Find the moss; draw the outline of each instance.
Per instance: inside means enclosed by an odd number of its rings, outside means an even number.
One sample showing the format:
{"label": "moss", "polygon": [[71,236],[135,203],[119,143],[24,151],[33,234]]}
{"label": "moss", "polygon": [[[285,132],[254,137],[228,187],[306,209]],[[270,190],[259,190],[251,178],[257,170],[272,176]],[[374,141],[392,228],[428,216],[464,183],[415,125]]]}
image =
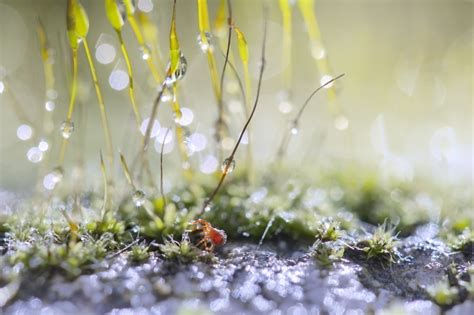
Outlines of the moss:
{"label": "moss", "polygon": [[326,242],[318,240],[313,245],[310,250],[311,256],[315,258],[321,265],[326,266],[331,266],[334,262],[341,261],[343,258],[345,249],[343,245],[339,243],[331,241]]}
{"label": "moss", "polygon": [[395,232],[395,227],[390,229],[387,226],[385,222],[384,224],[377,227],[373,234],[370,234],[361,240],[357,241],[355,245],[350,247],[350,249],[366,259],[369,260],[377,261],[383,264],[390,264],[395,262],[398,257],[398,253],[395,247],[397,239]]}
{"label": "moss", "polygon": [[427,292],[430,298],[437,304],[443,307],[450,306],[458,302],[459,298],[459,289],[450,285],[448,279],[444,279],[433,285],[427,288]]}
{"label": "moss", "polygon": [[206,252],[199,249],[192,244],[186,236],[184,236],[181,241],[177,241],[170,237],[158,246],[160,252],[166,260],[181,263],[186,264],[200,260],[201,261],[212,260],[213,257],[211,253]]}
{"label": "moss", "polygon": [[129,254],[129,259],[134,263],[140,263],[148,259],[150,255],[149,250],[149,246],[148,246],[144,244],[136,244],[131,247]]}
{"label": "moss", "polygon": [[464,255],[467,260],[472,262],[474,249],[474,232],[467,226],[462,232],[457,235],[453,233],[449,234],[447,237],[448,244],[456,251],[460,252]]}
{"label": "moss", "polygon": [[98,236],[99,237],[107,232],[115,236],[113,237],[120,238],[124,234],[125,230],[125,222],[110,217],[106,217],[104,220],[96,221],[91,222],[87,224],[85,228],[86,232],[94,236]]}
{"label": "moss", "polygon": [[44,242],[37,242],[33,243],[29,246],[25,244],[24,246],[18,248],[7,256],[9,265],[21,265],[25,272],[58,271],[63,273],[69,277],[75,277],[81,274],[93,264],[99,262],[104,259],[109,251],[117,247],[111,234],[104,234],[97,240],[90,238],[85,238],[81,241],[73,244],[60,244]]}

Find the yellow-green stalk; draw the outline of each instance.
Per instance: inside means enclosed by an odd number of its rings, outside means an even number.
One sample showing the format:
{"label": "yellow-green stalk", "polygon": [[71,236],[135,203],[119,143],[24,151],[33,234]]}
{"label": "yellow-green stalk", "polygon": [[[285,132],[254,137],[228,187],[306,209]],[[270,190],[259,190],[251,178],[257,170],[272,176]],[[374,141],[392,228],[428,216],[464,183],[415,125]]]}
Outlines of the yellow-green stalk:
{"label": "yellow-green stalk", "polygon": [[124,42],[122,34],[122,29],[125,23],[125,19],[122,15],[120,10],[119,5],[116,0],[105,0],[105,4],[106,14],[109,21],[112,26],[116,32],[119,40],[122,53],[125,60],[126,65],[129,78],[129,88],[128,88],[130,100],[135,117],[138,129],[140,126],[142,121],[140,113],[137,106],[135,97],[134,88],[134,81],[132,67],[130,60],[129,55]]}
{"label": "yellow-green stalk", "polygon": [[[72,116],[74,111],[77,92],[77,83],[78,61],[78,50],[83,40],[87,35],[89,28],[89,21],[86,12],[80,3],[76,0],[68,0],[67,5],[67,32],[72,53],[72,83],[70,99],[65,124],[72,124]],[[63,137],[62,143],[60,148],[59,165],[63,164],[69,137]]]}
{"label": "yellow-green stalk", "polygon": [[163,81],[162,77],[160,75],[158,70],[150,57],[151,53],[145,43],[144,37],[135,17],[135,9],[132,0],[122,0],[125,7],[126,12],[128,21],[130,25],[140,47],[142,51],[144,58],[142,58],[146,61],[149,68],[156,83],[159,84]]}
{"label": "yellow-green stalk", "polygon": [[103,221],[105,220],[106,216],[107,213],[110,208],[109,207],[109,201],[108,180],[105,163],[104,162],[102,152],[100,152],[100,167],[103,179],[104,191],[103,202],[102,213],[101,217]]}
{"label": "yellow-green stalk", "polygon": [[[310,41],[312,55],[315,60],[318,69],[321,75],[329,75],[331,72],[324,48],[322,43],[322,39],[319,27],[314,10],[314,0],[298,0],[298,6],[304,20]],[[338,105],[334,87],[327,87],[327,96],[330,107],[333,114],[340,114],[341,110],[339,104]]]}
{"label": "yellow-green stalk", "polygon": [[87,40],[84,37],[84,46],[90,70],[94,85],[101,115],[102,127],[103,127],[106,145],[107,151],[107,155],[109,162],[112,167],[113,164],[113,151],[112,140],[109,126],[105,108],[105,104],[103,98],[98,81],[95,66],[94,66]]}
{"label": "yellow-green stalk", "polygon": [[212,88],[217,102],[221,102],[222,96],[219,84],[219,79],[218,75],[216,62],[211,43],[209,43],[208,36],[211,32],[209,21],[208,12],[207,0],[198,0],[198,21],[200,34],[201,48],[204,52],[206,52],[211,79]]}
{"label": "yellow-green stalk", "polygon": [[[148,43],[151,47],[151,62],[156,62],[156,65],[152,65],[151,69],[152,68],[156,68],[157,65],[159,69],[164,69],[165,67],[163,63],[163,59],[159,49],[158,38],[159,34],[158,33],[158,29],[155,24],[151,22],[147,14],[143,12],[139,11],[135,14],[137,14],[137,21],[139,25],[139,29],[142,29],[143,37],[146,43]],[[147,60],[145,52],[141,57]],[[156,83],[160,82],[160,78],[158,77]]]}
{"label": "yellow-green stalk", "polygon": [[279,0],[279,5],[282,16],[283,32],[283,54],[282,59],[284,65],[286,65],[286,68],[284,72],[283,84],[286,91],[291,91],[292,69],[292,32],[292,9],[289,0]]}
{"label": "yellow-green stalk", "polygon": [[[221,145],[222,138],[224,137],[224,130],[227,128],[224,120],[223,101],[223,87],[219,80],[216,61],[213,53],[213,49],[207,35],[212,33],[211,32],[209,21],[207,0],[198,0],[198,23],[201,49],[206,52],[213,90],[217,102],[218,116],[216,123],[216,141],[220,158],[222,158]],[[220,5],[219,12],[224,14],[219,14],[219,19],[225,18],[225,5]],[[224,58],[226,58],[225,62],[227,63],[229,50]]]}
{"label": "yellow-green stalk", "polygon": [[183,60],[182,59],[181,52],[176,30],[176,0],[174,0],[173,12],[170,30],[170,47],[169,51],[170,57],[170,65],[167,74],[167,79],[170,79],[172,83],[173,95],[173,100],[172,104],[176,123],[176,133],[177,139],[176,139],[183,163],[185,166],[185,174],[190,175],[189,160],[184,141],[184,132],[178,121],[181,119],[182,115],[177,98],[177,83],[179,78],[178,74],[184,75],[180,73]]}

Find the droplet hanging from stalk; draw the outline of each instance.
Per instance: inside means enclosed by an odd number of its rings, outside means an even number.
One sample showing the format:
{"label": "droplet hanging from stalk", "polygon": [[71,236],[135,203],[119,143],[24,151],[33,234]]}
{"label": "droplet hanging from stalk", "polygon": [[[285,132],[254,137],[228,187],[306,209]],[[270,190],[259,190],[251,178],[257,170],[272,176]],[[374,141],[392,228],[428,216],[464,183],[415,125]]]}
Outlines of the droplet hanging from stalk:
{"label": "droplet hanging from stalk", "polygon": [[67,121],[67,120],[62,123],[60,128],[61,130],[61,134],[64,139],[69,139],[74,131],[74,123],[71,121]]}
{"label": "droplet hanging from stalk", "polygon": [[132,200],[134,204],[136,207],[140,207],[144,205],[146,200],[146,194],[141,190],[135,190],[133,194],[132,195]]}
{"label": "droplet hanging from stalk", "polygon": [[228,174],[232,172],[234,172],[233,171],[235,167],[235,161],[234,159],[226,158],[222,164],[221,169],[222,173]]}

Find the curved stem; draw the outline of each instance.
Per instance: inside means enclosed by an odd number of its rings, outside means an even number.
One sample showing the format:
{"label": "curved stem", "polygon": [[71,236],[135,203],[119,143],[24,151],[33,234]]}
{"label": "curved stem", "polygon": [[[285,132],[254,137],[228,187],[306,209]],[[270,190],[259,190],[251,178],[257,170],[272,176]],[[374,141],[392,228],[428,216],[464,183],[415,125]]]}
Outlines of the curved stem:
{"label": "curved stem", "polygon": [[266,62],[265,57],[265,47],[267,35],[267,11],[264,7],[264,26],[262,46],[261,55],[261,64],[258,81],[256,96],[254,104],[250,115],[247,120],[242,129],[238,139],[231,153],[227,159],[226,158],[227,162],[224,167],[220,180],[208,199],[204,203],[201,213],[205,211],[205,210],[216,195],[221,187],[223,183],[226,176],[229,172],[230,165],[233,163],[235,155],[240,144],[242,139],[243,135],[247,129],[253,117],[257,107],[259,101],[262,81]]}
{"label": "curved stem", "polygon": [[110,130],[106,113],[105,106],[103,98],[98,81],[95,67],[94,66],[92,58],[88,44],[86,38],[84,38],[83,41],[87,59],[88,61],[91,74],[94,84],[101,116],[101,120],[107,149],[107,154],[108,160],[111,166],[113,166],[113,151],[112,140]]}

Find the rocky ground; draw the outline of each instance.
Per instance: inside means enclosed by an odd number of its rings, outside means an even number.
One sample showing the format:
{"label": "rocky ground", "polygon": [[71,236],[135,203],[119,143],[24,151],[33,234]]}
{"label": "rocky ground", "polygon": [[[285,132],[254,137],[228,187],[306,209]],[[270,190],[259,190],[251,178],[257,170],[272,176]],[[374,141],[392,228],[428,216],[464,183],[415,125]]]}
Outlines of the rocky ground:
{"label": "rocky ground", "polygon": [[244,243],[230,243],[221,250],[213,261],[184,264],[163,259],[159,254],[153,254],[144,263],[136,265],[129,262],[125,253],[94,266],[96,273],[82,275],[72,281],[67,281],[61,276],[47,273],[30,275],[28,280],[22,282],[17,299],[2,310],[6,314],[160,314],[229,314],[256,313],[279,314],[363,314],[377,312],[392,314],[410,313],[419,314],[474,314],[474,301],[463,294],[454,307],[441,307],[432,301],[425,290],[448,276],[449,266],[455,263],[458,268],[465,268],[467,263],[466,257],[460,253],[452,253],[439,241],[428,240],[421,230],[417,235],[404,240],[400,248],[400,257],[390,266],[357,258],[356,255],[349,255],[331,266],[321,266],[305,248],[295,249],[291,243],[281,242],[271,245],[256,246]]}

